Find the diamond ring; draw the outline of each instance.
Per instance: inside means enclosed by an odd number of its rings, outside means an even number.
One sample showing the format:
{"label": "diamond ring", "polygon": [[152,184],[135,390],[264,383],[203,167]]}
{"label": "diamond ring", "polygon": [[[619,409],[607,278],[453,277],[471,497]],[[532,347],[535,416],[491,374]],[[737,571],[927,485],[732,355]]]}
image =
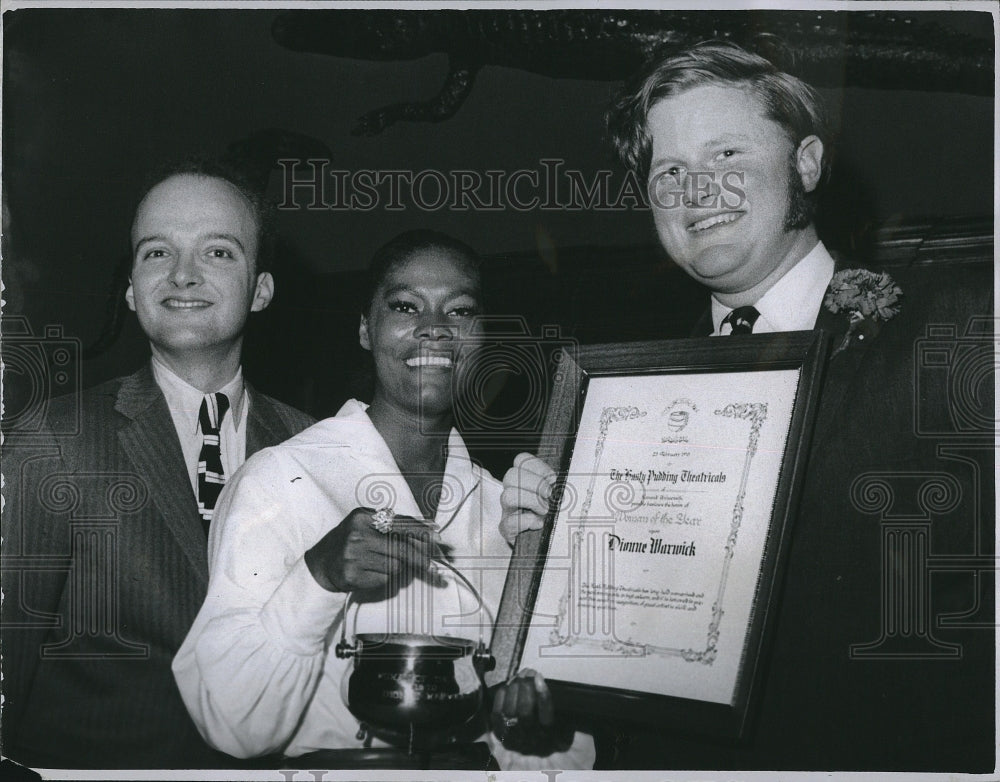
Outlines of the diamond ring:
{"label": "diamond ring", "polygon": [[395,515],[393,509],[386,507],[378,510],[373,514],[371,524],[377,531],[383,534],[387,534],[393,529],[393,522]]}
{"label": "diamond ring", "polygon": [[504,725],[505,729],[509,729],[515,727],[519,721],[519,717],[513,716],[515,717],[504,717]]}

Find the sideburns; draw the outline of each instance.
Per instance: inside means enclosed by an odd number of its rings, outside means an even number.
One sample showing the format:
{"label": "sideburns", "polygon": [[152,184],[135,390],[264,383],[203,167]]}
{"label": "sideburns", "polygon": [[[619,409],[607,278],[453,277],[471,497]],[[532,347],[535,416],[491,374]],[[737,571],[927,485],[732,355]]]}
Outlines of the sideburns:
{"label": "sideburns", "polygon": [[813,220],[815,212],[815,193],[810,194],[806,192],[796,167],[793,153],[789,166],[788,176],[789,180],[788,199],[784,221],[784,231],[789,232],[796,230],[801,230],[809,226]]}

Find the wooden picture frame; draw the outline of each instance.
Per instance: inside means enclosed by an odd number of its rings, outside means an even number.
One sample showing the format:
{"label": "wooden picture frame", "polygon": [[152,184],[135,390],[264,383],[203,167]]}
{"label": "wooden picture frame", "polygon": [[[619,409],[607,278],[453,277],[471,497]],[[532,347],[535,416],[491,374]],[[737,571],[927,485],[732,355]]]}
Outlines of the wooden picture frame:
{"label": "wooden picture frame", "polygon": [[562,351],[538,455],[560,475],[544,529],[522,533],[516,542],[494,631],[492,649],[498,664],[486,683],[496,685],[525,666],[545,674],[561,711],[650,723],[683,731],[737,738],[744,734],[760,680],[776,609],[799,488],[802,482],[828,339],[820,332],[808,331],[726,338],[597,345]]}

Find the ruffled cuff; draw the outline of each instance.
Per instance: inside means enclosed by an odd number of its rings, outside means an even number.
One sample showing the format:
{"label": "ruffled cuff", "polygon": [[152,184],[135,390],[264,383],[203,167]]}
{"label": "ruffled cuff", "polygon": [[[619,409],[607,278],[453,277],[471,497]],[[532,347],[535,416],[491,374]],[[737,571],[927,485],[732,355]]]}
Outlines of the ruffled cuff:
{"label": "ruffled cuff", "polygon": [[493,755],[501,769],[505,771],[522,770],[588,770],[593,768],[596,757],[596,750],[593,738],[590,734],[576,731],[573,737],[573,741],[569,748],[564,751],[552,753],[546,756],[526,755],[505,748],[499,739],[491,731],[487,734],[486,739]]}

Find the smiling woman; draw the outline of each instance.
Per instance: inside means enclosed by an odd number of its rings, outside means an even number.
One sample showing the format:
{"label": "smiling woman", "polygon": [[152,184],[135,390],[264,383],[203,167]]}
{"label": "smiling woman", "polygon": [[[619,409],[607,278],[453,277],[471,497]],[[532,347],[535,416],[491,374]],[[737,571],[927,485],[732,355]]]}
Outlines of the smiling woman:
{"label": "smiling woman", "polygon": [[[476,343],[475,318],[482,310],[480,263],[473,249],[450,237],[429,230],[403,233],[376,253],[371,266],[366,307],[362,314],[359,333],[361,347],[371,352],[375,364],[376,386],[369,415],[394,454],[404,474],[439,474],[444,465],[441,447],[433,445],[433,438],[446,437],[452,426],[455,384]],[[415,441],[409,431],[417,421],[423,438]],[[427,515],[433,515],[433,506],[421,507]],[[414,491],[419,503],[425,492]]]}
{"label": "smiling woman", "polygon": [[[376,384],[370,407],[350,399],[338,414],[249,460],[229,483],[215,511],[209,544],[210,594],[173,664],[183,700],[208,743],[239,758],[278,752],[294,757],[316,750],[356,750],[395,742],[410,750],[481,738],[503,768],[590,768],[595,758],[592,738],[557,723],[544,679],[531,673],[517,703],[517,718],[507,716],[499,725],[532,724],[530,748],[501,726],[499,737],[488,729],[489,710],[482,700],[482,676],[452,676],[441,690],[415,678],[428,672],[419,663],[389,695],[346,656],[346,638],[415,638],[463,657],[489,641],[511,551],[500,530],[502,484],[471,460],[462,438],[452,425],[455,400],[478,340],[475,316],[481,311],[482,289],[478,258],[470,247],[442,234],[416,230],[397,237],[374,255],[360,319],[358,339],[374,360]],[[472,709],[456,724],[415,717],[402,732],[398,724],[369,724],[356,703],[359,693],[364,702],[375,701],[406,726],[407,713],[384,701],[392,695],[406,695],[398,706],[452,706],[474,693]],[[400,768],[429,762],[405,755]],[[354,683],[353,670],[370,686]],[[381,659],[392,654],[380,641]]]}

